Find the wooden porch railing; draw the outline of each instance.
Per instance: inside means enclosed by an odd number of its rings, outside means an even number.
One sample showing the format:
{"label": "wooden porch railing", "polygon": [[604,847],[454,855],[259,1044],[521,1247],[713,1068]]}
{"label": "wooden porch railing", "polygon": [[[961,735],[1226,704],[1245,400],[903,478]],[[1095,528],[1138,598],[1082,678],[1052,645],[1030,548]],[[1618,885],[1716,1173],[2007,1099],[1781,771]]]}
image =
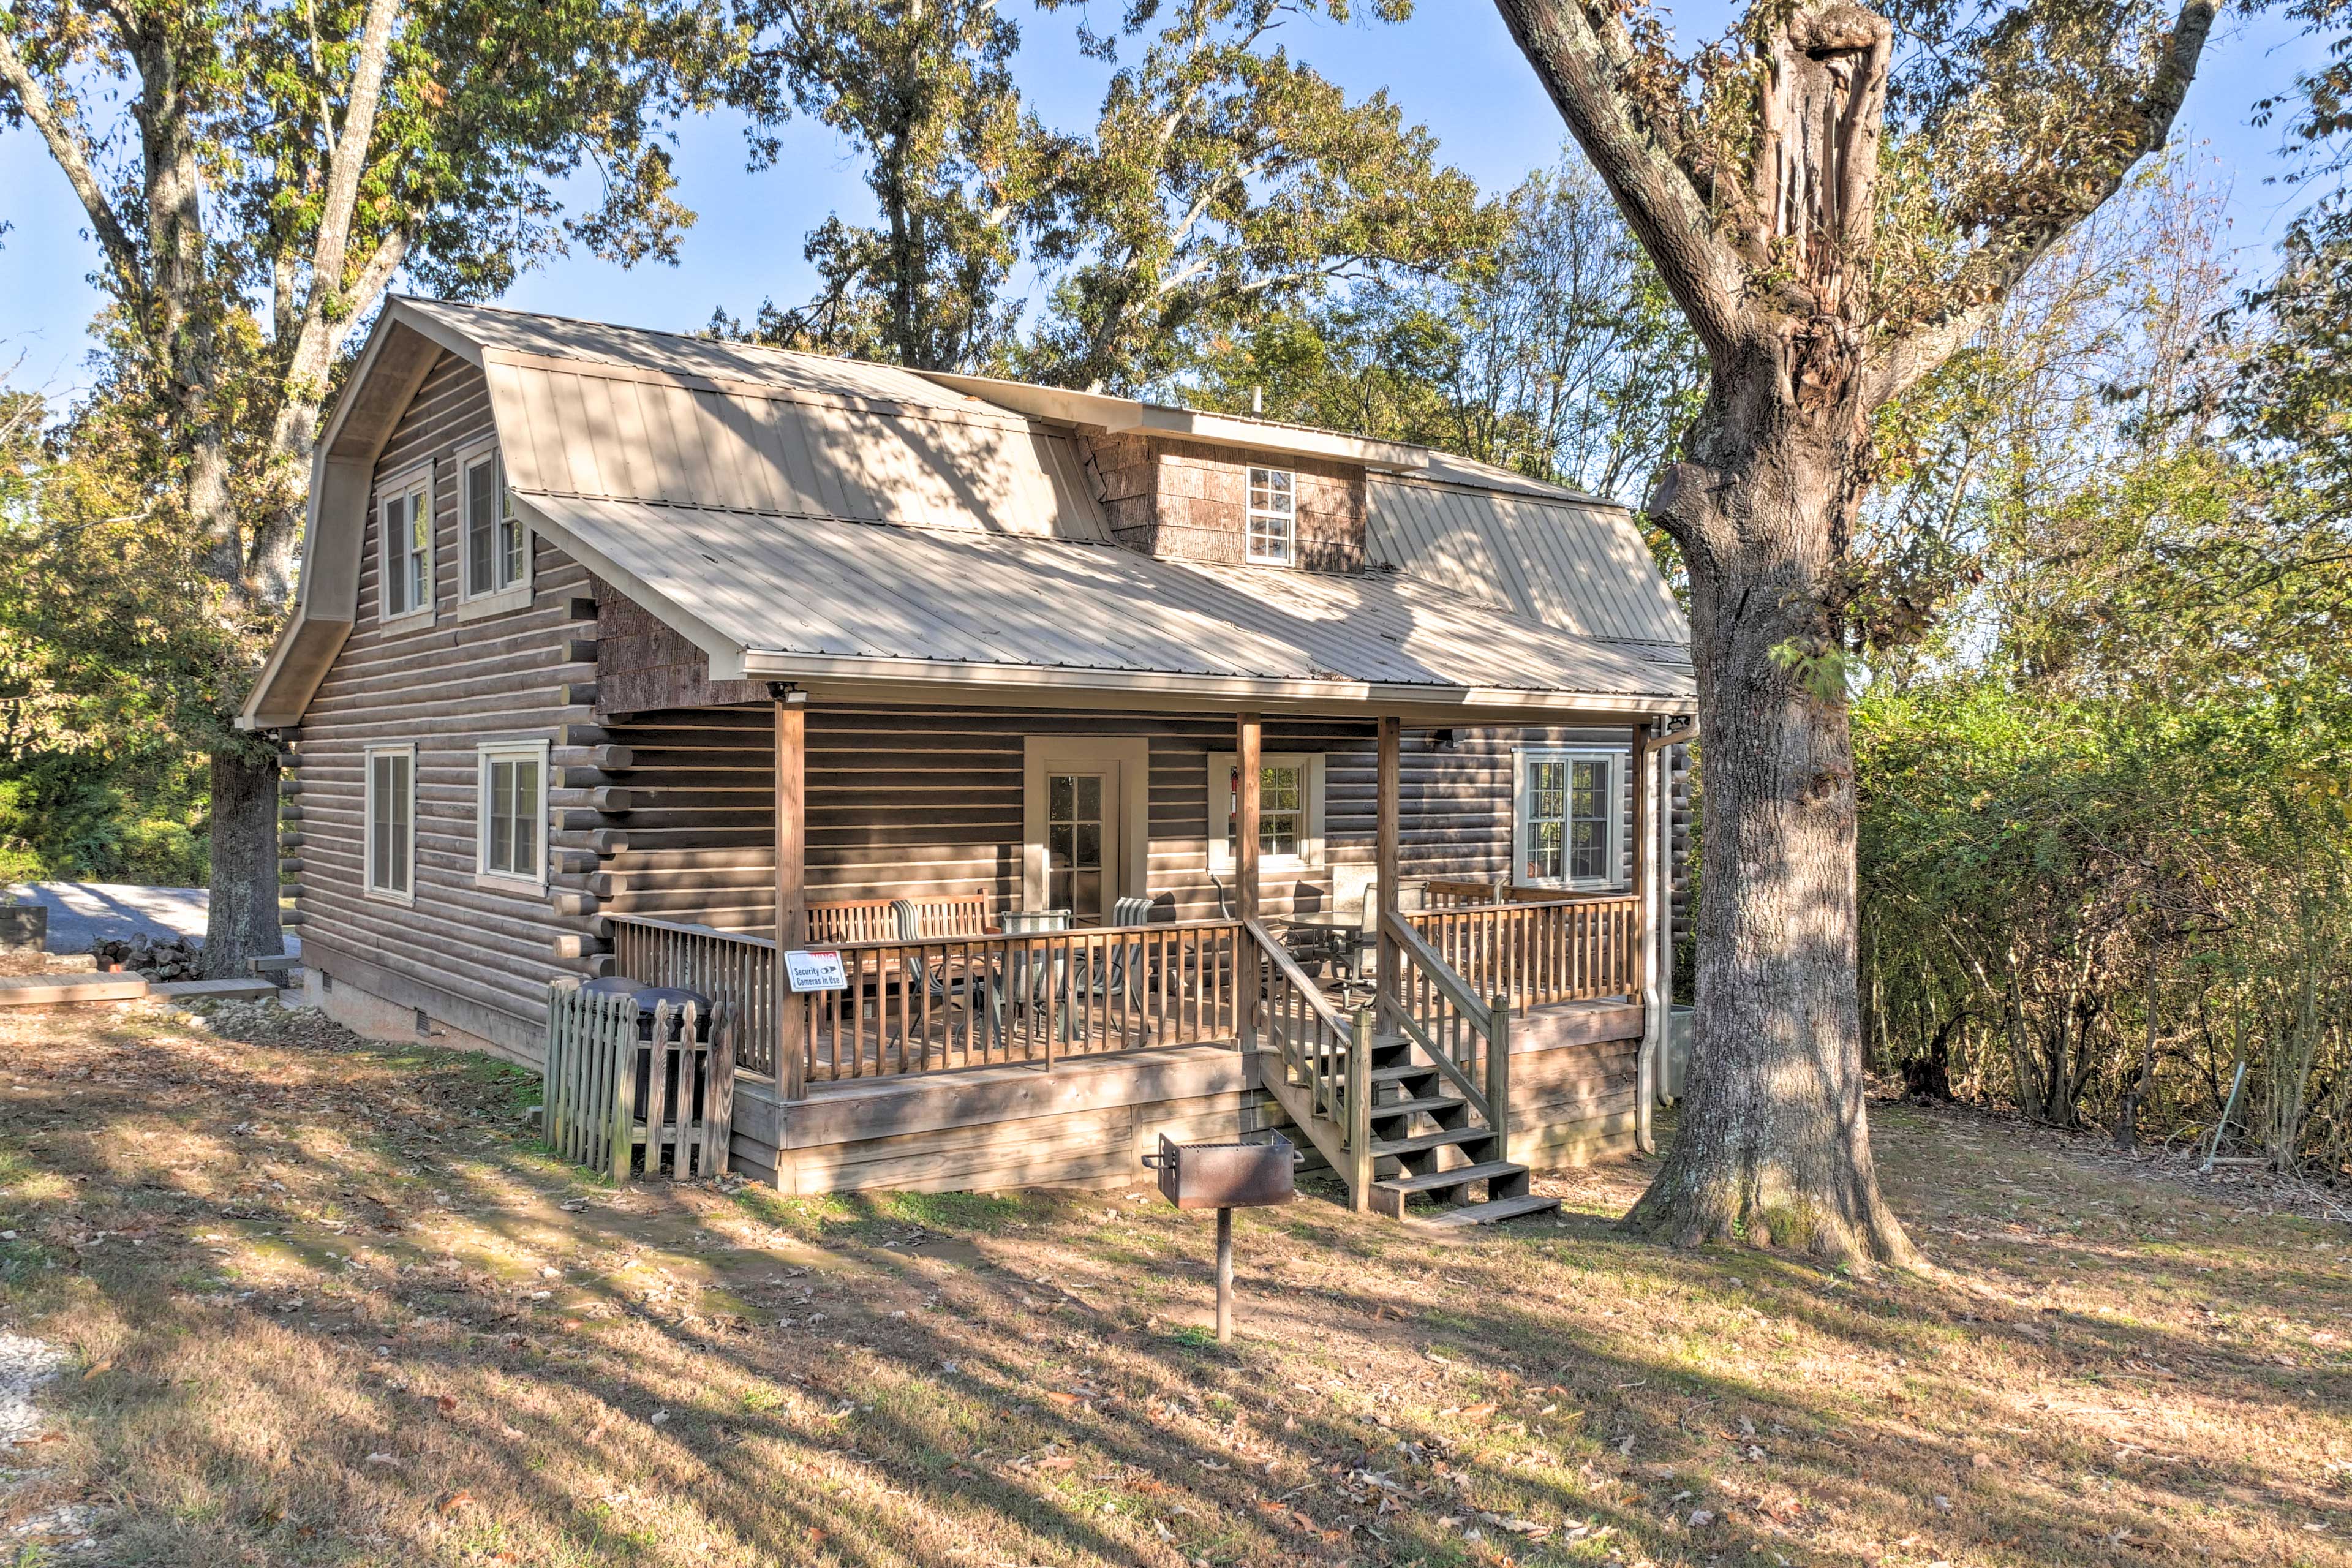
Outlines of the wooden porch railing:
{"label": "wooden porch railing", "polygon": [[1464,981],[1475,996],[1505,995],[1513,1011],[1552,1003],[1637,994],[1640,984],[1635,941],[1638,899],[1625,895],[1432,908],[1404,913],[1402,917],[1443,963]]}
{"label": "wooden porch railing", "polygon": [[945,937],[917,942],[837,943],[849,984],[843,990],[793,998],[806,1009],[805,1082],[814,1083],[1025,1062],[1046,1067],[1066,1058],[1234,1039],[1239,1000],[1233,982],[1239,922],[1206,921],[1034,933]]}
{"label": "wooden porch railing", "polygon": [[[899,938],[896,911],[899,900],[877,899],[852,900],[816,900],[807,904],[808,942],[814,945],[827,946],[836,942],[891,941]],[[951,895],[913,900],[919,931],[941,936],[977,936],[984,933],[992,923],[991,900],[983,890],[968,895]]]}
{"label": "wooden porch railing", "polygon": [[679,987],[698,992],[730,1008],[736,1024],[737,1068],[768,1075],[775,1071],[777,960],[774,941],[764,935],[627,915],[611,915],[615,970],[646,985]]}
{"label": "wooden porch railing", "polygon": [[[1239,922],[1210,921],[1032,934],[953,935],[916,942],[872,941],[822,943],[839,951],[848,983],[842,991],[782,996],[782,1005],[803,1009],[804,1084],[1024,1062],[1050,1067],[1057,1058],[1236,1038],[1239,1005],[1234,980]],[[685,987],[729,1005],[738,1019],[738,1066],[776,1077],[778,981],[775,943],[765,935],[625,915],[612,917],[615,970],[646,984]]]}

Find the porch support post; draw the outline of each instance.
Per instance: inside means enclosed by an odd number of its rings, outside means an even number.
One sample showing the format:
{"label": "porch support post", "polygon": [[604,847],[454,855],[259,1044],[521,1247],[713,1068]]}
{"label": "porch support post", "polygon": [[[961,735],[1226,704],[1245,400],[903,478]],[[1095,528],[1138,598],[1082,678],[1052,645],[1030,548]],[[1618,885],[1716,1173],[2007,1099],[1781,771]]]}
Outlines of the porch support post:
{"label": "porch support post", "polygon": [[[1255,921],[1259,912],[1259,839],[1261,796],[1261,723],[1256,712],[1237,714],[1234,789],[1235,914],[1243,921]],[[1256,1051],[1265,957],[1253,938],[1244,933],[1235,935],[1237,1046],[1244,1054]]]}
{"label": "porch support post", "polygon": [[772,689],[774,700],[774,826],[776,973],[774,983],[777,1024],[776,1073],[781,1097],[788,1102],[805,1097],[806,1010],[788,984],[782,953],[803,945],[806,939],[805,838],[805,693],[780,683]]}
{"label": "porch support post", "polygon": [[1398,994],[1397,965],[1399,954],[1387,929],[1387,917],[1401,909],[1401,720],[1395,715],[1383,715],[1379,721],[1377,753],[1377,811],[1375,889],[1379,916],[1376,942],[1375,994],[1383,1008]]}
{"label": "porch support post", "polygon": [[1262,767],[1262,727],[1259,714],[1246,711],[1237,716],[1236,750],[1237,788],[1235,805],[1235,845],[1236,912],[1243,921],[1255,921],[1260,914],[1259,867]]}
{"label": "porch support post", "polygon": [[1660,858],[1655,850],[1655,823],[1658,817],[1656,777],[1664,749],[1654,744],[1657,723],[1650,720],[1635,727],[1631,752],[1633,803],[1633,885],[1635,895],[1634,956],[1643,1009],[1643,1034],[1637,1061],[1635,1138],[1639,1152],[1654,1152],[1653,1112],[1657,1094],[1667,1020],[1662,992],[1656,932],[1661,923],[1654,870]]}

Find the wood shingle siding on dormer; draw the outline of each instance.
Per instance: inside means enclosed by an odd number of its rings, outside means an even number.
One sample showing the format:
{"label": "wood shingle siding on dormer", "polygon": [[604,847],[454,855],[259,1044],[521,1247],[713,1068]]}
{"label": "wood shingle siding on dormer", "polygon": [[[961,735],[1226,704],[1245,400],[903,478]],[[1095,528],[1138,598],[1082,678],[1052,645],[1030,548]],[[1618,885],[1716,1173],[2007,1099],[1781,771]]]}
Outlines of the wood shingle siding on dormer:
{"label": "wood shingle siding on dormer", "polygon": [[1295,474],[1297,570],[1349,574],[1361,572],[1365,560],[1365,470],[1359,465],[1124,433],[1076,438],[1097,479],[1111,537],[1126,548],[1162,559],[1215,565],[1244,564],[1247,478],[1251,467],[1281,468]]}

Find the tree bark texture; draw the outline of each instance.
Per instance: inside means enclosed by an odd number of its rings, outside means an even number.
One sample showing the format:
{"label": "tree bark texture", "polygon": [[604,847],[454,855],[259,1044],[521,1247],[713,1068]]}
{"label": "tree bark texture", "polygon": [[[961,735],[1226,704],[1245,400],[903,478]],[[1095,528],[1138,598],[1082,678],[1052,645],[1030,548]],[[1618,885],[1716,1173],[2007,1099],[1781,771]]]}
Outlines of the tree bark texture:
{"label": "tree bark texture", "polygon": [[[1646,510],[1679,545],[1689,574],[1694,658],[1705,752],[1695,1058],[1675,1144],[1627,1225],[1682,1243],[1738,1240],[1801,1248],[1837,1261],[1907,1263],[1913,1248],[1877,1193],[1864,1110],[1864,1055],[1856,968],[1856,795],[1844,687],[1857,579],[1849,544],[1874,460],[1870,418],[1981,331],[2024,270],[2115,193],[2136,162],[2165,142],[2212,22],[2212,0],[2188,0],[2146,77],[2111,84],[2119,100],[2082,106],[2114,121],[2043,188],[2011,187],[2007,206],[1982,214],[1978,240],[1918,317],[1890,321],[1872,295],[1879,262],[1876,195],[1895,33],[1889,20],[1856,0],[1808,0],[1750,11],[1739,34],[1753,89],[1713,96],[1690,92],[1696,66],[1675,56],[1643,8],[1579,0],[1496,0],[1503,17],[1708,353],[1709,396]],[[1936,159],[1968,140],[1928,119],[1912,138],[1916,155]]]}
{"label": "tree bark texture", "polygon": [[278,825],[279,769],[274,750],[257,741],[247,748],[216,750],[211,756],[210,900],[200,970],[205,979],[247,978],[252,958],[277,956],[284,952],[278,894]]}
{"label": "tree bark texture", "polygon": [[[1837,1261],[1910,1262],[1913,1248],[1878,1194],[1864,1112],[1865,1078],[1857,977],[1856,797],[1848,713],[1836,652],[1843,543],[1859,501],[1856,445],[1867,439],[1854,384],[1836,352],[1800,329],[1718,374],[1687,461],[1671,470],[1650,508],[1683,542],[1688,569],[1701,732],[1706,736],[1694,1059],[1675,1138],[1654,1181],[1625,1222],[1639,1232],[1682,1245],[1734,1241],[1801,1249]],[[1779,394],[1811,374],[1821,395],[1791,401]]]}

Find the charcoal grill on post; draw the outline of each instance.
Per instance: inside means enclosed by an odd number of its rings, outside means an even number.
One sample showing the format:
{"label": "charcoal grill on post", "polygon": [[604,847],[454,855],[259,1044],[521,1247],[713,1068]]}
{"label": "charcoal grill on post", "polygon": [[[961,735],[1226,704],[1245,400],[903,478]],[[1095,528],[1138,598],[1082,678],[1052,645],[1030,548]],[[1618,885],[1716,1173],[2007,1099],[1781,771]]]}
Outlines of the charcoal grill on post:
{"label": "charcoal grill on post", "polygon": [[1143,1164],[1156,1172],[1160,1194],[1179,1209],[1214,1208],[1217,1212],[1216,1287],[1216,1337],[1219,1344],[1230,1342],[1232,1332],[1232,1212],[1234,1207],[1287,1204],[1294,1194],[1295,1145],[1278,1134],[1266,1142],[1178,1144],[1162,1133],[1158,1152],[1143,1156]]}

